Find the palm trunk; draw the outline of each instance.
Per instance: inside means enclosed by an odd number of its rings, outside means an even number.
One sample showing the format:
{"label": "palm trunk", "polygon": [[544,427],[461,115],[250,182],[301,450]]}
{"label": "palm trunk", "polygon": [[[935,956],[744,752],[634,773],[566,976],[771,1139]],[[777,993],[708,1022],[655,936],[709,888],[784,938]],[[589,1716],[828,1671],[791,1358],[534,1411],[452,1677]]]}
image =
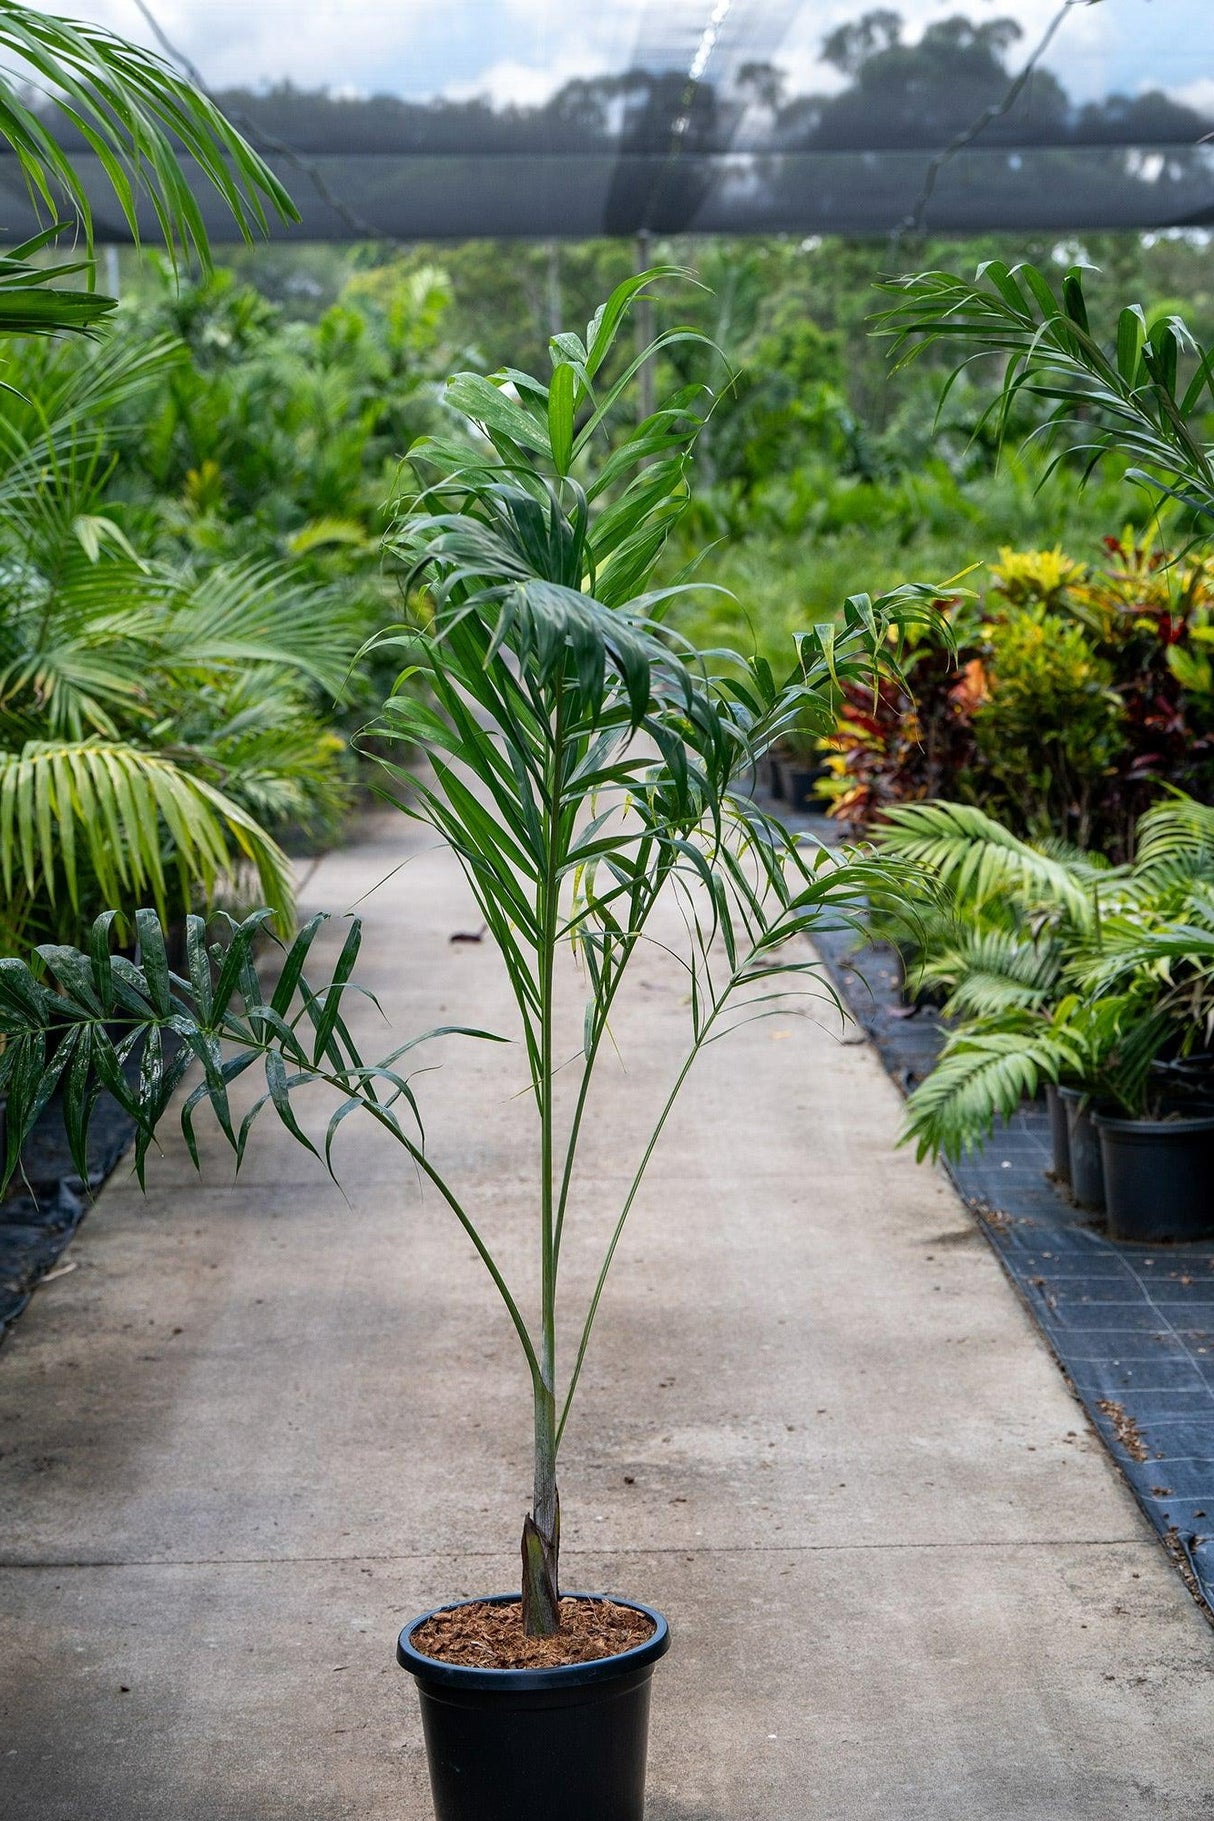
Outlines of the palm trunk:
{"label": "palm trunk", "polygon": [[532,1511],[524,1521],[522,1540],[522,1614],[525,1634],[536,1637],[554,1636],[559,1630],[559,1499],[556,1480],[555,1325],[556,1266],[554,1220],[554,1058],[553,1054],[554,982],[560,884],[559,856],[562,749],[562,715],[559,688],[552,721],[545,808],[546,862],[541,888],[540,1016],[540,1076],[539,1080],[541,1231],[541,1324],[540,1371],[534,1385],[534,1470]]}
{"label": "palm trunk", "polygon": [[555,1398],[549,1385],[536,1388],[535,1405],[535,1458],[532,1512],[524,1520],[521,1546],[522,1562],[522,1615],[525,1634],[534,1637],[554,1636],[559,1630],[559,1549],[560,1511],[556,1475]]}

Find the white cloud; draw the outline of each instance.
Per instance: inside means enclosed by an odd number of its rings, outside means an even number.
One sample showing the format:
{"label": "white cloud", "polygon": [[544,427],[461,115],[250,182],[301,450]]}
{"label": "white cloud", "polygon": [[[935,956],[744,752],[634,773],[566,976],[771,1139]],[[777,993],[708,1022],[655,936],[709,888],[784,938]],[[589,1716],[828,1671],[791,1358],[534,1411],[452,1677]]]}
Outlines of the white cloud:
{"label": "white cloud", "polygon": [[[355,87],[393,86],[392,74],[408,67],[412,51],[424,28],[419,8],[407,5],[389,8],[331,0],[205,0],[149,0],[151,11],[168,40],[196,65],[210,87],[252,86],[287,76],[302,86]],[[62,7],[57,0],[33,0],[43,11],[71,11],[141,44],[161,48],[133,0],[80,0],[72,7]]]}
{"label": "white cloud", "polygon": [[576,56],[565,56],[542,65],[529,64],[513,59],[504,59],[490,66],[473,79],[448,86],[444,92],[454,99],[488,96],[496,105],[511,104],[523,107],[539,105],[546,101],[570,79],[589,78],[605,73],[611,66],[606,58],[590,58],[580,54]]}
{"label": "white cloud", "polygon": [[1171,98],[1181,104],[1189,107],[1209,118],[1214,117],[1214,76],[1205,76],[1173,88],[1168,91]]}

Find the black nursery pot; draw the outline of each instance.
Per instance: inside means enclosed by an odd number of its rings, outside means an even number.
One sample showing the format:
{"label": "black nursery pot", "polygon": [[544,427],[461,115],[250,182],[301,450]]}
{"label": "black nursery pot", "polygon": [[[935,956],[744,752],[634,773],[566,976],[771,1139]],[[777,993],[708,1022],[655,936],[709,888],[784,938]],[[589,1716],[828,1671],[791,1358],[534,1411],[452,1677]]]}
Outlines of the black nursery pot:
{"label": "black nursery pot", "polygon": [[1105,1207],[1105,1188],[1100,1141],[1088,1096],[1081,1089],[1065,1087],[1057,1091],[1066,1108],[1070,1173],[1069,1181],[1072,1199],[1080,1209],[1099,1211]]}
{"label": "black nursery pot", "polygon": [[1147,1243],[1198,1241],[1214,1237],[1214,1116],[1160,1121],[1130,1120],[1098,1115],[1094,1117],[1102,1148],[1109,1236],[1117,1241]]}
{"label": "black nursery pot", "polygon": [[[423,1614],[400,1632],[396,1660],[417,1679],[436,1821],[643,1821],[650,1686],[654,1665],[669,1647],[668,1627],[661,1614],[635,1601],[619,1602],[647,1615],[656,1626],[652,1636],[635,1648],[612,1657],[575,1665],[535,1670],[469,1668],[432,1659],[413,1647],[410,1636],[432,1614]],[[498,1595],[493,1604],[516,1603],[518,1595]]]}
{"label": "black nursery pot", "polygon": [[798,810],[804,810],[815,805],[815,785],[827,774],[821,765],[809,766],[786,766],[784,773],[785,793],[791,806]]}
{"label": "black nursery pot", "polygon": [[1052,1147],[1052,1174],[1056,1183],[1069,1188],[1071,1180],[1070,1152],[1067,1107],[1058,1087],[1053,1083],[1047,1083],[1045,1091]]}

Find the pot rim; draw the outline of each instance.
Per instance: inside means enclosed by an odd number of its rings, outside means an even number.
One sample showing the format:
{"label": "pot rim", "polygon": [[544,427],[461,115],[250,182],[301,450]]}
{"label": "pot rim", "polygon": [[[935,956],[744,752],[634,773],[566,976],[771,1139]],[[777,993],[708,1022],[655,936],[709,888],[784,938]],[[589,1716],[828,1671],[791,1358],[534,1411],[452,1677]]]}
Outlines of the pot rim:
{"label": "pot rim", "polygon": [[1117,1133],[1131,1133],[1145,1137],[1162,1139],[1170,1135],[1185,1136],[1214,1131],[1214,1114],[1179,1119],[1161,1118],[1130,1118],[1097,1112],[1092,1114],[1093,1121],[1098,1128]]}
{"label": "pot rim", "polygon": [[487,1595],[450,1602],[414,1617],[400,1632],[396,1652],[398,1664],[420,1680],[436,1685],[467,1690],[520,1693],[577,1687],[607,1681],[652,1665],[668,1651],[670,1641],[668,1623],[660,1612],[642,1602],[610,1594],[562,1591],[562,1599],[606,1600],[645,1614],[654,1624],[654,1633],[638,1645],[609,1657],[592,1659],[587,1662],[534,1669],[491,1669],[448,1663],[425,1654],[412,1644],[412,1633],[430,1617],[473,1604],[518,1604],[519,1593]]}

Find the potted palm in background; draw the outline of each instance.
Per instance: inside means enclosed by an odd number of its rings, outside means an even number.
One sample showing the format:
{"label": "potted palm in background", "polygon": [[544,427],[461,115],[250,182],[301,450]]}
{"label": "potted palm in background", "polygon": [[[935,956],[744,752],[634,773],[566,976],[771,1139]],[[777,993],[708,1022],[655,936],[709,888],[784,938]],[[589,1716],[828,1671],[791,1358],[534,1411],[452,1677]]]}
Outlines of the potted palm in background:
{"label": "potted palm in background", "polygon": [[1149,1241],[1199,1239],[1214,1233],[1214,1058],[1214,809],[1176,793],[1139,818],[1134,862],[1116,868],[1100,858],[1024,842],[976,807],[942,802],[908,805],[889,811],[877,845],[934,873],[944,888],[940,911],[919,923],[910,983],[943,991],[945,1014],[956,1020],[935,1070],[909,1097],[907,1131],[923,1153],[955,1155],[987,1138],[996,1122],[1045,1085],[1057,1085],[1068,1115],[1069,1159],[1055,1155],[1055,1171],[1080,1207],[1106,1211],[1112,1238]]}
{"label": "potted palm in background", "polygon": [[[361,1110],[395,1137],[478,1252],[516,1334],[533,1418],[532,1498],[522,1531],[520,1589],[425,1615],[401,1632],[399,1659],[418,1679],[440,1821],[528,1816],[630,1821],[641,1814],[650,1673],[668,1640],[664,1619],[640,1604],[561,1593],[558,1454],[609,1271],[649,1160],[698,1054],[741,1022],[823,990],[814,955],[798,942],[825,910],[836,918],[909,896],[918,875],[895,859],[845,858],[799,842],[735,786],[788,730],[827,731],[843,686],[898,664],[901,631],[930,614],[935,590],[910,586],[878,601],[853,596],[838,618],[799,637],[790,674],[778,682],[765,662],[695,652],[662,623],[686,584],[653,585],[667,535],[686,505],[691,454],[713,400],[704,386],[681,387],[637,424],[628,391],[638,369],[688,332],[673,329],[631,360],[619,351],[630,309],[662,272],[621,285],[580,336],[554,337],[551,375],[456,376],[447,400],[468,422],[465,439],[422,440],[409,457],[417,480],[387,541],[413,584],[413,617],[375,642],[400,654],[401,677],[376,726],[377,742],[424,748],[429,766],[419,774],[389,759],[404,812],[438,831],[460,863],[506,974],[529,1069],[530,1103],[519,1102],[519,1147],[533,1157],[539,1307],[525,1310],[505,1278],[479,1209],[466,1208],[424,1144],[406,1058],[426,1037],[411,1037],[379,1062],[363,1061],[344,1014],[361,936],[353,922],[329,982],[310,986],[304,972],[320,919],[288,943],[273,992],[264,996],[253,959],[268,911],[231,926],[213,949],[197,916],[187,923],[187,966],[173,972],[155,912],[138,913],[139,963],[112,953],[111,919],[99,919],[87,950],[44,944],[34,965],[0,961],[0,1028],[12,1108],[6,1168],[13,1170],[24,1131],[59,1082],[70,1138],[80,1152],[100,1088],[114,1092],[135,1121],[138,1169],[191,1059],[203,1070],[181,1113],[190,1147],[196,1109],[208,1102],[239,1160],[264,1107],[312,1149],[296,1112],[297,1094],[314,1083],[338,1095],[323,1142],[326,1159],[348,1114]],[[614,1218],[601,1234],[601,1260],[569,1360],[557,1357],[559,1272],[573,1173],[615,1004],[661,904],[677,899],[685,927],[688,1045]],[[571,947],[581,967],[582,1047],[572,1056],[559,1048],[565,987],[557,958]],[[228,1088],[254,1067],[264,1072],[265,1091],[238,1121]]]}

